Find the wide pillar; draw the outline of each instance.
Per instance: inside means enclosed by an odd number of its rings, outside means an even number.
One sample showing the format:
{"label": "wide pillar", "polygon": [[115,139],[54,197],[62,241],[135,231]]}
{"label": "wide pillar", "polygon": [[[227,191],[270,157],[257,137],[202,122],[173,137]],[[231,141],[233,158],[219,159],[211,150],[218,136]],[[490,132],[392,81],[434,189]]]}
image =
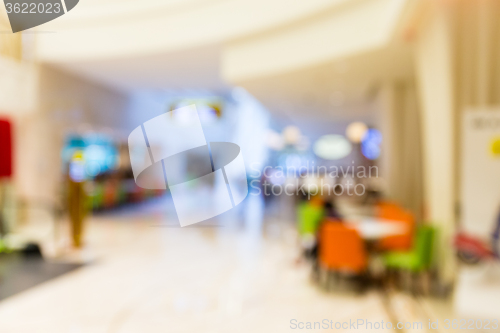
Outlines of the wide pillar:
{"label": "wide pillar", "polygon": [[453,26],[451,9],[441,4],[432,3],[427,9],[419,28],[415,53],[417,83],[418,87],[421,113],[421,131],[423,148],[424,190],[424,217],[438,228],[437,257],[440,276],[445,282],[452,282],[455,275],[455,259],[452,241],[455,230],[457,189],[456,127],[458,122],[455,103]]}
{"label": "wide pillar", "polygon": [[420,117],[417,103],[414,83],[409,79],[386,82],[380,91],[379,100],[381,113],[379,119],[379,123],[377,127],[381,130],[383,138],[382,145],[382,154],[380,160],[380,173],[385,185],[384,194],[389,200],[397,202],[413,213],[417,220],[421,220],[423,214],[422,209],[422,164],[420,130]]}

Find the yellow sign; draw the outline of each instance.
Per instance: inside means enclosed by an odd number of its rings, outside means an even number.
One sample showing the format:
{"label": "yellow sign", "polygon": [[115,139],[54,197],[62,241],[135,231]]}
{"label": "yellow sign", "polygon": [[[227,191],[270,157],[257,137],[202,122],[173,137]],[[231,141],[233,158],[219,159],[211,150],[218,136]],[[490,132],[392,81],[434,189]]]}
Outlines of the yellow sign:
{"label": "yellow sign", "polygon": [[75,151],[72,157],[72,161],[75,162],[83,162],[84,160],[84,154],[82,150],[78,150],[76,151]]}
{"label": "yellow sign", "polygon": [[500,137],[496,137],[491,141],[490,150],[491,154],[495,157],[500,157]]}

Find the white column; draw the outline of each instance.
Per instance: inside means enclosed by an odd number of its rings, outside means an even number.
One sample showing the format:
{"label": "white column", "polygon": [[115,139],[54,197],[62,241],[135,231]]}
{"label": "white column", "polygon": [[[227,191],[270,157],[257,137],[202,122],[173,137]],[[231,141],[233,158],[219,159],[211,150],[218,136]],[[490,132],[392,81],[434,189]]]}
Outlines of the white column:
{"label": "white column", "polygon": [[416,46],[416,70],[421,111],[424,171],[424,195],[425,217],[437,227],[439,238],[437,252],[441,277],[445,281],[451,281],[454,275],[455,261],[452,239],[455,231],[456,179],[456,149],[455,135],[456,121],[453,67],[453,47],[450,14],[446,8],[437,4],[430,9],[421,25]]}
{"label": "white column", "polygon": [[414,84],[409,80],[387,82],[383,86],[379,97],[381,113],[378,124],[383,136],[382,147],[382,154],[380,160],[381,175],[385,181],[385,195],[389,200],[397,202],[413,212],[418,221],[422,216],[422,164],[420,130],[420,122]]}

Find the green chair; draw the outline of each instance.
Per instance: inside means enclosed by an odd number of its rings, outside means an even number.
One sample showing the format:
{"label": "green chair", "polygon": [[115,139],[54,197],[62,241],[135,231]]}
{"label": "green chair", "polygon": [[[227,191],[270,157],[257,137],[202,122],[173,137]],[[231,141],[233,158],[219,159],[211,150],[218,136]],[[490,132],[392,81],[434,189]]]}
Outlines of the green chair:
{"label": "green chair", "polygon": [[297,215],[299,232],[301,235],[308,234],[316,234],[317,230],[322,219],[324,215],[324,211],[323,207],[311,205],[309,202],[304,202],[298,205]]}
{"label": "green chair", "polygon": [[12,252],[11,250],[5,243],[1,238],[0,241],[0,253],[8,253]]}
{"label": "green chair", "polygon": [[386,267],[392,269],[398,269],[410,271],[414,273],[418,273],[426,270],[431,266],[432,260],[434,239],[435,237],[435,229],[430,226],[420,226],[417,230],[412,251],[406,252],[391,252],[384,255],[383,259]]}
{"label": "green chair", "polygon": [[89,200],[91,201],[90,208],[94,210],[100,209],[103,205],[104,201],[104,186],[100,183],[95,183],[94,185],[94,189],[92,193],[89,197]]}
{"label": "green chair", "polygon": [[120,181],[119,185],[118,186],[118,191],[117,200],[119,204],[122,204],[126,202],[126,197],[127,195],[125,185],[123,181]]}

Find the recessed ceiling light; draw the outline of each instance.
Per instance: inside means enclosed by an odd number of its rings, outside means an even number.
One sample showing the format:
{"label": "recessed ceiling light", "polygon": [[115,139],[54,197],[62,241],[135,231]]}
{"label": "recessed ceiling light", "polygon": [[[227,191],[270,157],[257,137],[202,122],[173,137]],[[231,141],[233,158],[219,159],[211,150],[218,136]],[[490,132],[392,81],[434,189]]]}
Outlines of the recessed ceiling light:
{"label": "recessed ceiling light", "polygon": [[321,158],[328,160],[336,160],[341,159],[347,156],[351,153],[352,149],[352,145],[344,136],[340,135],[326,135],[319,138],[314,144],[313,150],[316,155]]}

